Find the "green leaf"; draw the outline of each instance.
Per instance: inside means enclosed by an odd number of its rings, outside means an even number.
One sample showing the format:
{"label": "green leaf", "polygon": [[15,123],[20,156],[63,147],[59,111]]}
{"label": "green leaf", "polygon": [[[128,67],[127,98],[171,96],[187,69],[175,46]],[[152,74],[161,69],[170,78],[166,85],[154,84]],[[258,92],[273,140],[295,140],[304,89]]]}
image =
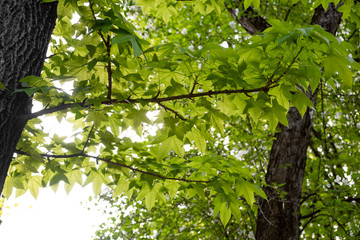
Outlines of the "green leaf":
{"label": "green leaf", "polygon": [[168,8],[167,9],[166,5],[163,5],[163,6],[157,9],[156,17],[158,18],[162,18],[165,22],[167,24],[169,23],[170,17],[170,12]]}
{"label": "green leaf", "polygon": [[330,46],[330,40],[325,36],[323,36],[325,35],[321,33],[318,31],[314,30],[310,32],[310,35],[316,39],[317,39],[322,43],[327,44],[325,45]]}
{"label": "green leaf", "polygon": [[301,32],[307,37],[308,37],[310,33],[314,28],[312,27],[306,27],[302,28],[297,28],[295,29]]}
{"label": "green leaf", "polygon": [[132,37],[131,40],[133,50],[134,54],[134,57],[137,57],[141,55],[142,54],[142,50],[140,45],[138,41],[137,41],[135,37]]}
{"label": "green leaf", "polygon": [[102,111],[92,110],[94,111],[90,111],[86,119],[86,122],[93,122],[95,128],[99,128],[102,122],[107,122],[108,120],[106,113],[105,115]]}
{"label": "green leaf", "polygon": [[113,115],[112,116],[108,118],[110,127],[112,132],[114,135],[115,136],[119,136],[120,133],[119,128],[121,126],[121,122],[120,119],[116,118],[118,117]]}
{"label": "green leaf", "polygon": [[94,55],[97,49],[96,46],[90,45],[86,45],[86,47],[89,52],[89,56],[92,58]]}
{"label": "green leaf", "polygon": [[50,181],[50,186],[57,184],[61,181],[63,181],[68,184],[70,184],[70,183],[67,177],[62,173],[58,173],[54,175]]}
{"label": "green leaf", "polygon": [[41,186],[42,185],[41,182],[42,177],[38,175],[34,176],[30,177],[30,178],[28,182],[28,188],[30,191],[30,192],[35,199],[37,198],[39,193],[39,189]]}
{"label": "green leaf", "polygon": [[47,86],[49,83],[41,77],[30,75],[32,76],[28,76],[21,79],[20,82],[21,82],[23,87],[31,86],[32,87],[36,87]]}
{"label": "green leaf", "polygon": [[259,106],[263,106],[265,105],[265,101],[262,100],[254,102],[255,101],[249,100],[248,100],[243,113],[245,114],[249,114],[254,121],[255,122],[257,122],[259,120],[260,116],[263,111],[263,108]]}
{"label": "green leaf", "polygon": [[215,218],[220,211],[220,210],[222,203],[222,198],[220,194],[218,194],[213,201],[214,203],[214,207],[215,205],[213,213],[213,218]]}
{"label": "green leaf", "polygon": [[[5,197],[6,199],[10,199],[9,198],[11,195],[14,187],[13,182],[9,181],[6,179],[2,193]],[[8,176],[7,178],[9,178]]]}
{"label": "green leaf", "polygon": [[227,207],[227,206],[226,202],[222,202],[220,206],[220,219],[221,221],[224,226],[225,227],[229,221],[231,217],[231,209]]}
{"label": "green leaf", "polygon": [[126,180],[126,177],[125,176],[121,176],[121,177],[117,183],[112,195],[113,197],[114,198],[125,192],[129,190],[129,188],[130,182]]}
{"label": "green leaf", "polygon": [[279,87],[273,88],[269,90],[269,95],[275,96],[278,104],[286,109],[289,109],[290,103],[289,103],[292,97],[292,96],[287,87],[283,85],[280,86],[282,87]]}
{"label": "green leaf", "polygon": [[125,42],[130,41],[133,37],[133,35],[127,32],[119,32],[121,33],[117,33],[115,37],[112,40],[112,44],[116,44]]}
{"label": "green leaf", "polygon": [[277,126],[279,121],[278,122],[278,118],[277,115],[273,109],[269,108],[265,108],[264,111],[265,109],[264,114],[265,112],[264,117],[268,120],[270,129],[274,133]]}
{"label": "green leaf", "polygon": [[191,132],[188,132],[187,135],[191,141],[194,141],[195,145],[199,151],[203,154],[205,154],[206,148],[206,141],[204,137],[204,134],[200,133],[202,132],[196,128],[192,128]]}
{"label": "green leaf", "polygon": [[265,193],[260,187],[256,185],[252,185],[253,187],[254,192],[263,198],[267,200],[268,200],[268,199]]}
{"label": "green leaf", "polygon": [[128,119],[133,120],[129,122],[133,127],[137,134],[140,136],[142,135],[142,123],[151,123],[150,119],[148,118],[146,114],[149,112],[144,109],[139,110],[133,109],[131,109],[131,112],[125,117]]}
{"label": "green leaf", "polygon": [[155,8],[156,6],[156,4],[154,4],[154,0],[138,0],[136,1],[139,6],[141,6],[144,13],[149,12],[150,10]]}
{"label": "green leaf", "polygon": [[1,82],[0,83],[0,89],[2,89],[7,90],[6,86]]}
{"label": "green leaf", "polygon": [[286,116],[287,114],[287,109],[278,104],[277,100],[275,99],[273,99],[272,102],[272,110],[276,116],[280,123],[286,126],[288,126],[288,121]]}
{"label": "green leaf", "polygon": [[183,157],[184,153],[183,143],[182,141],[178,139],[176,135],[172,135],[174,136],[169,137],[163,142],[161,144],[159,148],[158,155],[158,159],[161,159],[167,156],[170,151],[172,150],[179,156]]}
{"label": "green leaf", "polygon": [[244,3],[244,10],[247,10],[251,4],[252,4],[253,0],[245,0]]}
{"label": "green leaf", "polygon": [[338,8],[338,11],[343,13],[343,18],[345,18],[343,19],[348,18],[348,16],[349,16],[354,3],[350,1],[345,1],[345,3]]}
{"label": "green leaf", "polygon": [[72,184],[77,183],[81,185],[82,185],[83,181],[82,175],[83,177],[83,172],[80,170],[74,170],[70,172],[67,175],[68,179],[71,185]]}
{"label": "green leaf", "polygon": [[310,99],[306,96],[306,94],[300,91],[300,92],[297,93],[293,95],[291,103],[295,106],[296,106],[302,117],[303,117],[307,109],[307,107],[314,108],[313,104]]}
{"label": "green leaf", "polygon": [[130,74],[129,74],[123,77],[125,79],[129,81],[135,82],[140,81],[144,81],[141,76],[140,74],[136,73],[132,73]]}
{"label": "green leaf", "polygon": [[261,50],[257,48],[253,48],[250,47],[246,48],[239,49],[239,57],[240,55],[239,61],[240,65],[242,62],[243,61],[249,65],[250,64],[257,68],[259,66],[261,59],[261,57],[263,54]]}
{"label": "green leaf", "polygon": [[311,89],[314,91],[318,86],[320,82],[321,75],[321,71],[318,66],[312,65],[300,65],[300,68],[299,68],[302,74],[309,80]]}
{"label": "green leaf", "polygon": [[257,192],[259,192],[259,188],[258,190],[255,186],[248,182],[244,181],[237,181],[235,186],[237,195],[239,196],[243,196],[249,205],[252,207],[255,201],[254,194],[255,190]]}
{"label": "green leaf", "polygon": [[169,195],[172,199],[173,198],[175,197],[178,190],[180,186],[180,184],[175,181],[170,180],[166,180],[164,184],[164,186],[168,189]]}
{"label": "green leaf", "polygon": [[148,211],[150,211],[153,207],[155,204],[157,195],[154,189],[154,187],[150,192],[146,194],[145,199],[145,204]]}
{"label": "green leaf", "polygon": [[106,182],[104,178],[104,177],[101,172],[94,172],[94,178],[92,179],[92,183],[93,191],[95,195],[99,195],[101,191],[102,184],[105,183],[106,185]]}
{"label": "green leaf", "polygon": [[345,85],[351,88],[353,83],[353,75],[349,67],[351,63],[349,61],[346,57],[342,56],[331,56],[326,58],[323,62],[324,69],[324,73],[325,77],[329,78],[336,72],[337,72],[340,78],[344,81]]}
{"label": "green leaf", "polygon": [[215,128],[219,133],[221,133],[222,137],[224,134],[224,121],[221,117],[220,115],[215,112],[212,112],[210,115],[210,122]]}
{"label": "green leaf", "polygon": [[140,191],[137,196],[136,200],[139,201],[145,198],[147,195],[151,190],[150,186],[148,185],[150,184],[143,184],[143,186],[142,186]]}
{"label": "green leaf", "polygon": [[93,59],[88,63],[87,68],[90,72],[93,68],[94,68],[98,61],[98,59]]}
{"label": "green leaf", "polygon": [[245,61],[243,60],[244,61],[240,61],[242,62],[238,64],[238,70],[239,74],[243,73],[244,71],[247,67],[247,65]]}

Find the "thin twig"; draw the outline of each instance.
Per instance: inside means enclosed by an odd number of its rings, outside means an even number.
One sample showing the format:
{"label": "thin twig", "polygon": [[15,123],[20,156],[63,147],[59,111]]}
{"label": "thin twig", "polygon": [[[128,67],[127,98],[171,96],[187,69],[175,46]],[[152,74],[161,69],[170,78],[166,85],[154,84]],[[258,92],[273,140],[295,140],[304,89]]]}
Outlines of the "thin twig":
{"label": "thin twig", "polygon": [[284,20],[286,22],[291,11],[293,7],[297,6],[296,2],[295,4],[294,4],[290,7],[286,13]]}
{"label": "thin twig", "polygon": [[175,114],[175,116],[179,117],[181,120],[186,121],[186,118],[182,117],[179,113],[172,109],[166,106],[161,103],[159,103],[157,104],[166,110],[170,111]]}
{"label": "thin twig", "polygon": [[355,28],[355,29],[352,33],[347,39],[348,42],[355,34],[355,33],[359,31],[359,29]]}
{"label": "thin twig", "polygon": [[[106,47],[108,59],[106,68],[108,75],[108,85],[107,87],[108,91],[107,95],[107,99],[111,100],[112,90],[112,77],[111,58],[111,40],[110,35],[107,36],[107,40],[104,36],[100,28],[97,32],[103,41]],[[89,0],[89,6],[91,10],[93,17],[95,21],[97,20],[93,7],[93,3]]]}
{"label": "thin twig", "polygon": [[305,215],[301,215],[300,218],[301,219],[311,218],[312,217],[316,214],[320,212],[321,212],[321,210],[317,210],[309,214]]}
{"label": "thin twig", "polygon": [[311,216],[311,217],[303,226],[300,230],[300,235],[301,233],[307,226],[312,220],[320,216],[325,216],[323,215],[327,216],[325,214],[321,214],[319,215],[315,215]]}
{"label": "thin twig", "polygon": [[195,81],[190,92],[190,94],[193,94],[196,86],[198,83]]}
{"label": "thin twig", "polygon": [[342,225],[338,220],[334,218],[334,219],[337,223],[348,236],[351,236],[346,230],[344,226],[343,227],[343,223]]}
{"label": "thin twig", "polygon": [[[93,2],[92,4],[91,0],[87,1],[89,2],[89,6],[92,13],[92,15],[95,21],[96,20],[97,20],[93,7]],[[98,33],[102,39],[105,44],[107,42],[105,38],[100,29],[99,28]]]}
{"label": "thin twig", "polygon": [[[180,178],[168,177],[158,174],[146,171],[129,166],[125,164],[114,162],[109,159],[107,159],[100,157],[90,155],[82,153],[75,153],[77,154],[62,155],[42,154],[40,154],[41,157],[46,158],[68,158],[81,157],[92,158],[98,161],[102,161],[107,163],[132,170],[134,172],[136,172],[156,177],[161,179],[168,180],[172,180],[185,182],[194,183],[208,183],[212,182],[210,180],[206,181],[202,180],[191,180],[183,178]],[[30,156],[31,155],[26,153],[20,150],[15,150],[15,153],[22,155]]]}
{"label": "thin twig", "polygon": [[93,124],[89,132],[86,142],[84,144],[83,148],[81,152],[81,153],[85,154],[84,153],[88,143],[90,140],[92,132],[94,128],[94,124]]}
{"label": "thin twig", "polygon": [[305,47],[303,47],[305,46],[301,47],[299,51],[292,60],[288,67],[285,69],[283,73],[279,75],[279,76],[275,81],[276,84],[290,69],[295,62],[299,55]]}

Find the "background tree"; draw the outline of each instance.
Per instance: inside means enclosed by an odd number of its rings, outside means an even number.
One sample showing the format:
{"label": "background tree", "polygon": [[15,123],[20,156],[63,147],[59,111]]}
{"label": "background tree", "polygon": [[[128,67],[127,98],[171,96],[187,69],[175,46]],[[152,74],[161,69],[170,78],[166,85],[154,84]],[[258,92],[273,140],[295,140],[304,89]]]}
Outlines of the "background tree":
{"label": "background tree", "polygon": [[94,239],[135,239],[139,238],[178,239],[252,239],[256,218],[250,218],[255,216],[250,208],[250,213],[243,216],[242,223],[246,225],[241,225],[233,217],[229,222],[225,229],[218,216],[213,218],[211,203],[205,200],[192,198],[193,199],[174,199],[171,204],[167,203],[156,205],[149,212],[142,202],[136,201],[136,197],[128,201],[123,198],[119,198],[115,203],[110,194],[101,197],[110,202],[105,209],[103,201],[99,201],[105,213],[110,216],[107,222],[104,222],[99,228]]}
{"label": "background tree", "polygon": [[[32,113],[26,112],[10,115],[17,117],[23,125],[3,128],[2,132],[9,129],[20,129],[27,122],[19,142],[14,133],[4,138],[7,155],[1,158],[5,170],[15,152],[4,190],[6,197],[12,193],[13,187],[17,188],[17,196],[28,190],[36,197],[39,188],[49,185],[55,188],[63,180],[69,192],[75,183],[86,184],[93,183],[94,193],[100,193],[102,183],[113,188],[115,197],[122,193],[139,201],[143,200],[149,212],[156,202],[166,202],[173,198],[207,197],[213,208],[213,215],[219,217],[223,225],[227,225],[232,216],[239,221],[242,215],[240,207],[246,203],[254,207],[254,193],[263,197],[258,200],[258,219],[256,237],[260,239],[299,239],[301,192],[311,134],[316,100],[319,90],[322,109],[325,113],[324,90],[329,89],[343,95],[352,94],[353,76],[359,67],[354,59],[358,59],[359,30],[358,1],[335,2],[325,1],[312,3],[299,1],[284,2],[236,1],[137,1],[138,7],[133,2],[66,0],[58,2],[58,17],[52,40],[51,50],[54,55],[46,61],[41,77],[36,77],[36,72],[18,76],[9,83],[7,78],[2,78],[2,93],[28,99],[24,93],[41,103],[45,109]],[[249,143],[244,144],[250,134],[259,137],[253,133],[253,129],[264,129],[277,134],[268,155],[269,163],[259,158],[251,168],[251,159],[244,155],[244,162],[237,152],[249,149]],[[39,116],[55,114],[59,121],[65,119],[73,123],[73,137],[49,135],[42,130]],[[320,147],[315,139],[312,150],[315,156],[323,154],[329,161],[335,157],[329,139]],[[248,134],[238,136],[232,150],[228,152],[216,147],[223,141],[223,149],[229,148],[230,137],[227,131],[236,132],[245,121]],[[127,129],[133,129],[143,140],[135,142],[122,133]],[[323,136],[317,134],[321,140],[329,138],[327,122],[322,114]],[[309,171],[320,177],[324,162],[319,160],[317,171],[311,163]],[[320,192],[307,182],[308,201],[313,201],[312,194]],[[72,91],[63,91],[60,85],[65,82],[73,82]],[[313,220],[319,212],[315,211],[301,217]],[[80,18],[75,24],[70,23],[75,11]],[[31,6],[56,6],[34,1]],[[262,174],[259,170],[268,166],[264,183]],[[11,17],[15,7],[5,8]],[[9,47],[15,58],[21,53]],[[1,106],[12,106],[5,100],[1,100]],[[149,132],[150,126],[157,127],[156,133]],[[356,195],[349,195],[344,199],[357,199]],[[358,116],[356,110],[353,115],[354,125]],[[333,36],[337,31],[341,34],[339,39]],[[225,48],[218,45],[226,42],[229,47]],[[265,194],[258,186],[264,184]],[[10,124],[19,123],[8,118]],[[30,68],[27,60],[24,69]]]}

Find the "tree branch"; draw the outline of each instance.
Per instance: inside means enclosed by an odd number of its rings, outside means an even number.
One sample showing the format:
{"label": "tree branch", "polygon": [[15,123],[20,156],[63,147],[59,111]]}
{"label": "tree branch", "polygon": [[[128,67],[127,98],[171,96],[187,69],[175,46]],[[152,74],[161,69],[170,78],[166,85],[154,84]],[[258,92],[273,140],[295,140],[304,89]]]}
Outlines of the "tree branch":
{"label": "tree branch", "polygon": [[[144,98],[132,99],[130,98],[121,100],[111,99],[111,88],[108,92],[107,96],[108,100],[102,101],[101,104],[111,105],[116,104],[125,104],[145,102],[151,103],[150,102],[156,103],[163,107],[167,108],[161,104],[160,103],[168,101],[186,99],[191,99],[199,97],[208,96],[210,97],[214,95],[227,94],[231,94],[242,93],[248,96],[248,93],[253,93],[262,91],[266,92],[272,88],[278,86],[278,81],[289,71],[291,67],[296,61],[299,55],[305,47],[301,47],[299,51],[295,56],[292,61],[286,69],[274,80],[275,72],[272,75],[265,86],[257,88],[251,89],[242,89],[228,90],[230,89],[223,90],[194,93],[193,92],[197,83],[194,83],[193,87],[190,93],[176,96],[172,96],[168,97],[158,98],[159,92],[155,97],[151,98]],[[64,104],[29,114],[25,116],[25,120],[29,120],[43,115],[48,114],[67,109],[72,108],[78,105],[84,107],[90,107],[91,105],[85,105],[86,98],[82,103],[74,103]],[[109,84],[111,84],[111,64],[109,61],[107,68],[108,70]],[[185,120],[178,113],[168,107],[167,110],[171,111],[178,116],[183,120]]]}
{"label": "tree branch", "polygon": [[231,15],[248,33],[252,35],[261,33],[263,31],[271,26],[265,19],[258,15],[255,11],[251,6],[241,13],[241,16],[239,16],[239,12],[236,11],[236,9],[244,9],[243,5],[241,1],[233,1],[232,3],[232,7],[230,8],[227,6],[229,5],[224,2],[225,7]]}
{"label": "tree branch", "polygon": [[[311,23],[313,25],[319,25],[326,31],[334,35],[335,36],[338,29],[341,21],[342,13],[337,11],[338,8],[342,5],[343,5],[343,1],[340,1],[335,7],[334,3],[329,3],[327,11],[320,5],[315,9],[315,12],[312,18]],[[328,19],[332,19],[331,21]]]}
{"label": "tree branch", "polygon": [[[227,90],[211,91],[196,93],[192,93],[174,96],[158,98],[157,96],[152,98],[143,98],[133,99],[129,98],[129,99],[118,100],[114,99],[102,101],[101,104],[109,105],[120,104],[131,104],[143,102],[154,103],[160,103],[169,101],[187,99],[191,99],[200,97],[217,95],[226,94],[241,94],[254,93],[264,91],[266,91],[279,85],[276,83],[268,84],[262,87],[257,88],[253,89],[245,89]],[[79,102],[75,103],[68,103],[59,105],[54,107],[48,108],[29,114],[24,117],[27,120],[38,117],[43,115],[50,114],[56,112],[73,108],[78,106],[83,107],[90,107],[93,105],[83,102]]]}
{"label": "tree branch", "polygon": [[[168,177],[155,173],[146,171],[129,166],[125,164],[114,162],[109,159],[94,156],[86,154],[81,152],[81,153],[72,154],[66,155],[60,155],[44,154],[40,154],[41,157],[46,158],[68,158],[81,157],[92,158],[98,161],[102,161],[107,163],[113,165],[126,168],[131,170],[136,173],[136,172],[152,176],[158,178],[166,180],[172,180],[185,182],[192,183],[208,183],[212,182],[210,180],[206,181],[202,180],[191,180],[183,178],[180,178]],[[20,150],[15,150],[15,153],[22,155],[30,156],[31,155],[26,153]]]}

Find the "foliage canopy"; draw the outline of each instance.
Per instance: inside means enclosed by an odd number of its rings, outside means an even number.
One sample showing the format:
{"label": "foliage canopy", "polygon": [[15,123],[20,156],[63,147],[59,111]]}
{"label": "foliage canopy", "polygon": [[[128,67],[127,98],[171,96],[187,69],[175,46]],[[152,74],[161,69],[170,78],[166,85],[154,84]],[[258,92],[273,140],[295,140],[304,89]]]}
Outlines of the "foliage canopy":
{"label": "foliage canopy", "polygon": [[[29,190],[35,198],[41,187],[50,186],[55,189],[62,180],[68,192],[77,183],[82,185],[93,184],[94,193],[99,195],[103,184],[113,189],[113,198],[123,194],[135,201],[143,201],[148,211],[174,200],[206,202],[211,207],[212,215],[219,218],[223,225],[240,221],[247,210],[255,217],[256,197],[267,197],[260,187],[264,184],[264,171],[273,133],[277,131],[277,124],[288,125],[287,114],[289,107],[295,106],[303,116],[309,107],[316,118],[304,187],[305,198],[303,211],[305,234],[319,231],[320,236],[330,234],[325,228],[321,231],[305,222],[309,220],[322,224],[330,221],[331,226],[336,225],[340,236],[359,235],[359,220],[352,211],[350,201],[356,201],[359,178],[359,116],[358,109],[359,83],[358,76],[360,9],[359,2],[347,1],[339,8],[345,20],[337,38],[316,25],[307,25],[312,11],[321,4],[327,9],[329,1],[266,1],[244,1],[244,9],[252,8],[266,16],[270,26],[262,34],[250,36],[234,20],[227,8],[231,9],[232,1],[209,0],[194,1],[156,0],[121,1],[105,0],[90,1],[80,0],[60,0],[58,6],[58,18],[51,42],[51,55],[45,63],[41,77],[29,76],[21,80],[23,87],[15,92],[24,92],[43,105],[43,109],[28,115],[29,121],[18,145],[15,159],[12,163],[3,194],[9,198],[15,186],[17,197]],[[72,136],[58,136],[42,130],[42,118],[54,115],[58,120],[72,123]],[[316,111],[305,90],[309,87],[320,91],[321,108]],[[133,130],[141,140],[129,138],[128,130]],[[71,91],[61,89],[64,82],[73,84]],[[248,227],[246,234],[254,230]]]}

